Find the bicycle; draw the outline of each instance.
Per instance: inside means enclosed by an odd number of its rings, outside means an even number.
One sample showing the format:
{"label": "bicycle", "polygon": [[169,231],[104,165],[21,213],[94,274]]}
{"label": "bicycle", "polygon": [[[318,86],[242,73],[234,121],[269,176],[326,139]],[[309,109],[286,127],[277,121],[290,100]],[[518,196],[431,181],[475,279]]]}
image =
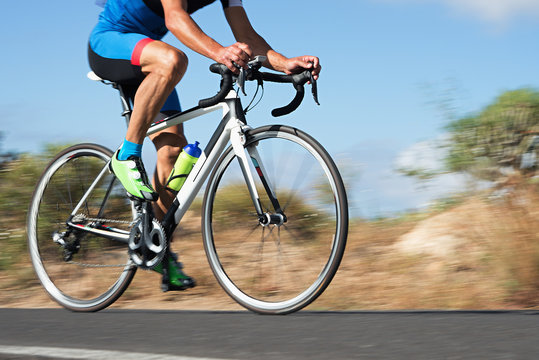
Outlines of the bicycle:
{"label": "bicycle", "polygon": [[[221,88],[213,98],[200,100],[198,106],[171,116],[151,125],[147,135],[220,109],[224,112],[222,119],[199,159],[186,179],[161,223],[153,217],[150,203],[129,197],[108,167],[113,151],[96,144],[79,144],[63,150],[47,166],[37,184],[30,204],[27,221],[29,249],[36,274],[50,297],[64,307],[73,311],[97,311],[105,308],[118,299],[127,288],[138,268],[151,269],[170,256],[169,245],[173,233],[204,183],[208,180],[202,204],[202,235],[208,262],[219,284],[234,300],[251,311],[267,314],[285,314],[299,310],[314,301],[327,287],[336,273],[344,252],[348,229],[348,207],[345,189],[337,167],[323,147],[309,135],[295,128],[284,125],[268,125],[252,129],[247,123],[238,91],[244,92],[245,81],[257,81],[260,88],[264,81],[293,83],[297,94],[289,105],[271,111],[274,116],[285,115],[295,110],[303,100],[305,82],[311,82],[314,100],[318,103],[316,83],[309,70],[293,76],[258,71],[265,58],[257,57],[237,76],[221,64],[210,65],[210,71],[221,75]],[[132,105],[132,94],[121,85],[93,77],[119,90],[125,120],[129,121]],[[163,285],[168,274],[164,268]]]}

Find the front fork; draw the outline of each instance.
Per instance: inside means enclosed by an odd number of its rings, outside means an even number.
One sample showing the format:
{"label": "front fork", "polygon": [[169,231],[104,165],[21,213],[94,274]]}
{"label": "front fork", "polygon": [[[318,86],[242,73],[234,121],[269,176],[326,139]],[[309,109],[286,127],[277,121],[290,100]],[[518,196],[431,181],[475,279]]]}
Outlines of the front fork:
{"label": "front fork", "polygon": [[[247,134],[251,127],[238,125],[232,129],[230,136],[233,150],[239,162],[243,174],[260,223],[263,226],[274,224],[278,226],[284,224],[287,220],[283,210],[280,205],[273,187],[270,181],[257,148],[258,143],[253,143],[247,146],[244,145],[247,143]],[[272,205],[274,212],[264,212],[260,199],[252,171],[249,162],[250,158],[259,178]]]}

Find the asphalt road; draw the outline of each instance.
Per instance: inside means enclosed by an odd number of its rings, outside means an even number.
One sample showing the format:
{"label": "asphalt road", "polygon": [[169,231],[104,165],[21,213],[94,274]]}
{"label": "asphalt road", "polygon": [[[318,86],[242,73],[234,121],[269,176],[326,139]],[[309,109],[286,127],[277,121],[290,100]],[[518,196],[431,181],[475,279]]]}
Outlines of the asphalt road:
{"label": "asphalt road", "polygon": [[539,359],[539,311],[448,312],[428,311],[418,312],[304,312],[283,316],[263,316],[245,312],[201,312],[108,310],[89,314],[74,313],[61,309],[0,309],[0,359],[40,359],[49,358],[92,359],[184,359],[191,358],[232,359]]}

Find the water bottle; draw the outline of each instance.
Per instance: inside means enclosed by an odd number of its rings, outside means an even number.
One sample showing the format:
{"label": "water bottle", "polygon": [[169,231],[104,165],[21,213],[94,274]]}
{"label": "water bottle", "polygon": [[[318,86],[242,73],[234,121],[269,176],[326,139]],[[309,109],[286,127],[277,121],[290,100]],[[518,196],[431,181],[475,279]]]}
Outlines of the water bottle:
{"label": "water bottle", "polygon": [[201,149],[198,147],[199,143],[197,140],[194,144],[189,144],[185,146],[176,161],[167,182],[167,187],[172,190],[179,191],[183,185],[188,175],[194,166],[201,154]]}

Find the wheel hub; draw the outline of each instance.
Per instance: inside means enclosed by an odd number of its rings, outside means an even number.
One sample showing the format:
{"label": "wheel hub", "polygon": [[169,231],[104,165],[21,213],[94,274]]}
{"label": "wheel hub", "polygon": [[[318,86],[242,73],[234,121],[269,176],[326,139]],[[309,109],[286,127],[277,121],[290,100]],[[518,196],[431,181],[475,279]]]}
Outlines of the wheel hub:
{"label": "wheel hub", "polygon": [[276,214],[265,213],[264,215],[259,218],[260,225],[265,226],[263,227],[268,226],[272,224],[278,226],[280,226],[284,224],[287,220],[286,216],[283,214],[278,213]]}

